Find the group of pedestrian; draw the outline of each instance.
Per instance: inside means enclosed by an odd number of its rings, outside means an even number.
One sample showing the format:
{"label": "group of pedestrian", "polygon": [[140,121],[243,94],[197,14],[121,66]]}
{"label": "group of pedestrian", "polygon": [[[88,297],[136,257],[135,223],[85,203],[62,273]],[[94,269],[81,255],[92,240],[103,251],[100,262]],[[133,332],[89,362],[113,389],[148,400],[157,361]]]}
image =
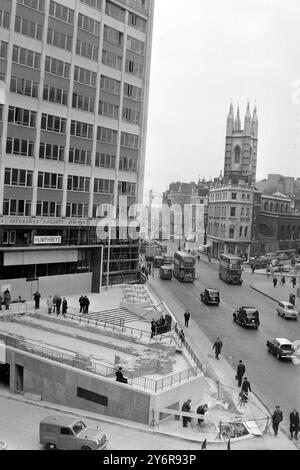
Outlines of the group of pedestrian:
{"label": "group of pedestrian", "polygon": [[[201,426],[204,421],[204,416],[207,411],[208,411],[208,406],[206,402],[205,404],[199,405],[197,409],[197,414],[202,415],[202,417],[198,419],[198,424]],[[181,411],[183,412],[190,413],[191,411],[191,399],[189,399],[183,403]],[[187,427],[188,423],[191,422],[191,418],[192,417],[183,415],[182,417],[183,427]]]}
{"label": "group of pedestrian", "polygon": [[11,295],[9,289],[6,289],[3,294],[3,298],[1,294],[0,295],[0,310],[2,310],[2,305],[6,306],[5,307],[5,310],[9,310],[9,308],[11,301]]}
{"label": "group of pedestrian", "polygon": [[89,298],[85,295],[86,296],[81,295],[79,299],[80,310],[79,313],[88,314],[89,312],[89,308],[90,302]]}
{"label": "group of pedestrian", "polygon": [[57,317],[61,312],[64,317],[67,315],[68,305],[67,301],[64,296],[62,300],[60,295],[54,294],[53,299],[51,295],[48,296],[47,301],[48,314],[51,314],[52,312],[57,314]]}
{"label": "group of pedestrian", "polygon": [[[295,437],[296,440],[298,440],[298,433],[300,429],[299,413],[298,413],[296,409],[293,409],[289,416],[290,422],[290,430],[291,440]],[[279,405],[275,406],[275,410],[272,415],[272,425],[275,437],[276,436],[278,435],[279,425],[283,420],[283,415],[282,410],[281,410]]]}
{"label": "group of pedestrian", "polygon": [[244,403],[248,403],[247,402],[249,398],[248,393],[252,392],[250,383],[247,377],[244,377],[244,376],[246,369],[245,365],[241,359],[238,364],[235,378],[238,382],[238,387],[241,388],[239,395]]}

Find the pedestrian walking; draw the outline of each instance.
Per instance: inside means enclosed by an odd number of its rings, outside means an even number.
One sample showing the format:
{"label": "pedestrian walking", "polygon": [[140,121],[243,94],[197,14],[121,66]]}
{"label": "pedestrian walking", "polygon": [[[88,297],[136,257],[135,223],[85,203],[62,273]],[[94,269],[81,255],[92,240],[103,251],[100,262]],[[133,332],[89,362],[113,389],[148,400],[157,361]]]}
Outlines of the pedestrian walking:
{"label": "pedestrian walking", "polygon": [[56,300],[56,311],[57,315],[60,315],[60,310],[62,301],[60,296],[58,296]]}
{"label": "pedestrian walking", "polygon": [[247,403],[249,397],[248,396],[248,392],[252,392],[250,383],[247,378],[248,377],[245,377],[242,384],[241,391],[242,396],[245,403]]}
{"label": "pedestrian walking", "polygon": [[84,313],[87,314],[89,313],[89,308],[90,302],[88,297],[86,296],[84,296]]}
{"label": "pedestrian walking", "polygon": [[218,361],[219,358],[220,353],[221,355],[221,351],[223,344],[220,338],[221,337],[218,337],[214,344],[212,349],[214,350],[215,348],[215,356]]}
{"label": "pedestrian walking", "polygon": [[285,276],[282,276],[281,281],[281,285],[284,286],[285,286]]}
{"label": "pedestrian walking", "polygon": [[58,297],[56,293],[53,298],[53,313],[57,312],[56,311],[56,302]]}
{"label": "pedestrian walking", "polygon": [[51,314],[53,305],[53,301],[51,295],[49,295],[47,299],[47,302],[48,314]]}
{"label": "pedestrian walking", "polygon": [[267,274],[267,278],[269,278],[270,274],[270,266],[268,265],[266,269]]}
{"label": "pedestrian walking", "polygon": [[[197,414],[203,415],[204,416],[208,409],[208,405],[206,404],[202,405],[200,405],[197,409]],[[198,419],[198,424],[201,426],[204,421],[203,417]]]}
{"label": "pedestrian walking", "polygon": [[298,434],[300,425],[299,418],[299,413],[295,410],[297,409],[293,409],[293,410],[290,414],[290,427],[291,439],[293,439],[293,434],[295,434],[295,439],[298,440]]}
{"label": "pedestrian walking", "polygon": [[253,275],[255,271],[255,267],[252,263],[251,268],[252,273]]}
{"label": "pedestrian walking", "polygon": [[2,295],[0,295],[0,311],[2,311],[3,299]]}
{"label": "pedestrian walking", "polygon": [[273,279],[273,285],[275,289],[277,285],[278,280],[277,282],[277,278],[276,275]]}
{"label": "pedestrian walking", "polygon": [[272,424],[275,436],[277,436],[280,422],[283,420],[283,415],[279,405],[278,404],[275,408],[275,410],[272,416]]}
{"label": "pedestrian walking", "polygon": [[245,374],[245,369],[246,371],[245,365],[242,360],[239,360],[239,363],[237,367],[236,378],[236,379],[238,382],[238,387],[241,387],[242,383],[242,379],[244,374]]}
{"label": "pedestrian walking", "polygon": [[68,306],[67,301],[64,297],[63,299],[62,304],[62,315],[65,317],[67,313]]}
{"label": "pedestrian walking", "polygon": [[184,345],[185,341],[185,335],[183,329],[181,329],[179,335],[179,337],[181,341],[181,347]]}
{"label": "pedestrian walking", "polygon": [[296,277],[293,276],[291,280],[293,287],[294,289],[296,286],[296,281],[297,283]]}
{"label": "pedestrian walking", "polygon": [[[191,406],[191,399],[188,399],[187,401],[183,403],[182,408],[182,412],[190,412]],[[191,422],[191,417],[187,416],[183,416],[183,427],[187,427],[187,423],[190,422]]]}
{"label": "pedestrian walking", "polygon": [[40,298],[41,296],[39,292],[37,290],[34,295],[35,307],[36,310],[40,308]]}
{"label": "pedestrian walking", "polygon": [[190,318],[190,313],[188,309],[184,314],[185,323],[185,327],[189,328],[188,327],[188,326]]}
{"label": "pedestrian walking", "polygon": [[154,319],[152,319],[151,324],[151,339],[155,336],[156,330],[156,323]]}
{"label": "pedestrian walking", "polygon": [[79,313],[82,313],[84,309],[84,298],[82,294],[79,299],[80,310]]}
{"label": "pedestrian walking", "polygon": [[4,299],[5,309],[8,310],[9,310],[9,308],[11,300],[11,295],[9,289],[6,289],[4,293]]}

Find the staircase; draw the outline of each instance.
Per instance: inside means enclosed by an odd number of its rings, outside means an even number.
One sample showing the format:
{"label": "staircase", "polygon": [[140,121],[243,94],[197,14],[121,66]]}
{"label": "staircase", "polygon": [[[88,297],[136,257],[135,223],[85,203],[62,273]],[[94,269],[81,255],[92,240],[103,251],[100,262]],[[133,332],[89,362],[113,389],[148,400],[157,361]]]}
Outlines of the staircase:
{"label": "staircase", "polygon": [[93,312],[83,315],[82,318],[99,322],[113,324],[118,325],[127,323],[135,321],[141,321],[141,318],[135,314],[123,308],[117,308],[115,309],[111,309],[99,312]]}

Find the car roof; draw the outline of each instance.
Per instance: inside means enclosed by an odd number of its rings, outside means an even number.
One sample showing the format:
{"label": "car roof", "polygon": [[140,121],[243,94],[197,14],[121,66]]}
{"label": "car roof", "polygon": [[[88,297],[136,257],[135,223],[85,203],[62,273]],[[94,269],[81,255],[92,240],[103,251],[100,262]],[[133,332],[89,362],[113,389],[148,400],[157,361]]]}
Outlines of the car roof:
{"label": "car roof", "polygon": [[248,311],[257,311],[258,309],[256,307],[242,306],[241,308]]}
{"label": "car roof", "polygon": [[290,306],[294,308],[294,305],[289,302],[285,301],[282,301],[278,302],[285,306]]}
{"label": "car roof", "polygon": [[219,290],[214,288],[206,288],[207,291],[214,292],[218,292],[219,294]]}
{"label": "car roof", "polygon": [[277,340],[280,345],[285,344],[292,344],[291,341],[285,338],[275,338],[275,340]]}
{"label": "car roof", "polygon": [[76,417],[68,415],[51,415],[41,420],[41,422],[40,423],[60,426],[64,426],[66,427],[71,426],[81,419],[80,417]]}

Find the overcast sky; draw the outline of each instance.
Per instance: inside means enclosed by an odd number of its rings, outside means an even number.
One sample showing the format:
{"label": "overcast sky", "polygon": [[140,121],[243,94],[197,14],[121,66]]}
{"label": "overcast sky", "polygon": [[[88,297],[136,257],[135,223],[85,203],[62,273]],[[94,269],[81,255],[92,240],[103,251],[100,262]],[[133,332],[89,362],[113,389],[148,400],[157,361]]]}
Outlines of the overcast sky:
{"label": "overcast sky", "polygon": [[269,173],[279,173],[288,176],[300,176],[300,0],[156,0],[154,23],[145,179],[145,196],[151,188],[157,194],[161,194],[172,181],[197,181],[199,177],[217,177],[223,170],[226,122],[231,99],[235,109],[239,101],[243,124],[248,98],[252,111],[255,100],[258,108],[259,133],[257,179],[262,180]]}

